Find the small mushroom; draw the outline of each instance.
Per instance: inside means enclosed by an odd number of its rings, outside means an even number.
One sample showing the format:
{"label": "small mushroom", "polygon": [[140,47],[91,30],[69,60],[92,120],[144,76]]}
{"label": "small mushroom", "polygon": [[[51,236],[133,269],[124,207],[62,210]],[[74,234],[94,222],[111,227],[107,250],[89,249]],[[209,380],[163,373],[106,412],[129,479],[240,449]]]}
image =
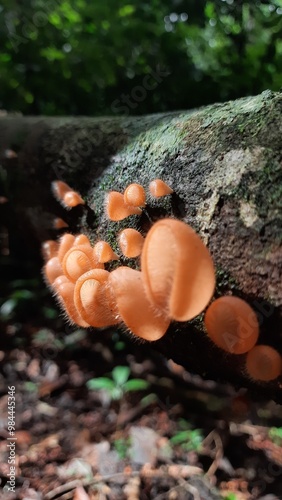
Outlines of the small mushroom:
{"label": "small mushroom", "polygon": [[142,278],[145,290],[149,300],[155,307],[164,312],[171,318],[178,321],[188,321],[202,312],[209,302],[214,292],[215,282],[215,275],[213,262],[208,250],[200,238],[189,225],[174,219],[162,219],[153,225],[146,236],[141,256],[141,262]]}
{"label": "small mushroom", "polygon": [[72,190],[69,185],[62,181],[56,180],[57,181],[52,181],[51,185],[51,189],[55,198],[61,203],[62,202],[64,197],[67,192],[72,191]]}
{"label": "small mushroom", "polygon": [[68,227],[68,224],[61,218],[55,218],[53,222],[53,225],[54,229],[60,229]]}
{"label": "small mushroom", "polygon": [[166,315],[158,313],[147,297],[145,293],[141,276],[141,272],[127,267],[122,266],[111,272],[108,280],[113,299],[113,304],[116,304],[118,314],[120,318],[125,324],[128,329],[135,335],[146,340],[153,341],[160,339],[165,333],[169,325],[170,321]]}
{"label": "small mushroom", "polygon": [[83,245],[89,245],[87,246],[91,247],[91,244],[89,239],[86,235],[82,234],[80,234],[76,236],[73,244],[74,246]]}
{"label": "small mushroom", "polygon": [[81,275],[94,268],[103,268],[104,266],[96,260],[94,256],[92,247],[87,245],[77,245],[70,248],[63,258],[62,265],[63,271],[69,280],[75,283]]}
{"label": "small mushroom", "polygon": [[90,325],[82,319],[74,303],[74,291],[75,285],[66,279],[66,277],[59,275],[52,285],[56,293],[57,298],[64,309],[70,322],[74,323],[82,327],[88,328]]}
{"label": "small mushroom", "polygon": [[59,260],[57,256],[50,258],[46,264],[43,269],[44,274],[49,284],[52,285],[56,278],[61,275],[63,274],[63,270]]}
{"label": "small mushroom", "polygon": [[66,209],[70,209],[79,205],[84,205],[85,203],[80,194],[75,191],[73,191],[71,190],[66,193],[63,198],[62,203]]}
{"label": "small mushroom", "polygon": [[93,251],[95,256],[99,263],[106,263],[112,260],[119,260],[119,256],[114,252],[109,244],[105,241],[98,241],[94,246]]}
{"label": "small mushroom", "polygon": [[108,284],[109,272],[102,269],[94,269],[80,276],[75,285],[74,296],[74,302],[77,309],[82,318],[91,326],[96,327],[107,327],[116,324],[120,321],[111,309],[111,302],[109,301],[108,290]]}
{"label": "small mushroom", "polygon": [[165,182],[160,179],[156,179],[152,181],[151,181],[149,185],[149,190],[152,196],[156,198],[162,197],[167,195],[173,193],[173,189],[168,186]]}
{"label": "small mushroom", "polygon": [[128,258],[133,258],[139,256],[141,253],[144,242],[144,239],[140,232],[132,228],[128,228],[121,231],[118,236],[118,243],[121,250],[124,256]]}
{"label": "small mushroom", "polygon": [[251,307],[243,300],[237,297],[231,296],[223,296],[214,301],[209,307],[206,312],[204,320],[208,335],[215,344],[222,349],[230,353],[237,354],[241,354],[246,352],[253,348],[257,341],[259,333],[259,324],[255,313]]}
{"label": "small mushroom", "polygon": [[281,356],[278,351],[271,347],[266,345],[257,345],[250,350],[246,356],[246,370],[249,377],[257,381],[267,382],[275,379],[282,374],[282,360]]}
{"label": "small mushroom", "polygon": [[51,188],[53,193],[55,197],[66,209],[70,209],[80,204],[85,204],[84,200],[81,198],[80,194],[75,191],[67,184],[65,182],[56,180],[51,183]]}
{"label": "small mushroom", "polygon": [[125,204],[136,207],[144,207],[146,203],[146,196],[144,188],[140,184],[136,183],[132,183],[125,189],[124,194],[124,200]]}
{"label": "small mushroom", "polygon": [[108,218],[113,221],[120,221],[126,218],[131,215],[138,215],[142,214],[142,210],[138,207],[130,206],[125,204],[123,195],[120,193],[115,191],[111,191],[106,195],[105,202],[105,210]]}
{"label": "small mushroom", "polygon": [[64,257],[68,250],[73,246],[75,241],[75,237],[71,234],[67,233],[60,238],[59,242],[58,257],[60,262],[62,263]]}

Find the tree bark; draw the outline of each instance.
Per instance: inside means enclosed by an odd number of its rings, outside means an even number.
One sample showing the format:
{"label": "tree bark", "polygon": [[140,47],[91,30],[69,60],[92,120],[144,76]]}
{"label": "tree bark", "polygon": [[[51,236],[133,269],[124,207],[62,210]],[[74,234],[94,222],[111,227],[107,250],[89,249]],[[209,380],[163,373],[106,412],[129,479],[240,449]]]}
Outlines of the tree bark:
{"label": "tree bark", "polygon": [[[130,223],[146,232],[153,221],[164,216],[176,217],[192,225],[206,243],[213,257],[217,271],[216,297],[232,293],[246,300],[256,310],[260,323],[260,343],[274,346],[282,355],[282,94],[267,91],[258,96],[249,97],[188,112],[178,112],[138,117],[107,117],[99,118],[77,117],[44,117],[0,116],[0,149],[2,169],[6,171],[4,195],[8,197],[18,223],[22,225],[34,252],[39,253],[39,242],[55,237],[57,233],[51,227],[55,215],[67,220],[72,232],[85,232],[93,242],[99,237],[115,245],[117,231],[127,226],[129,221],[118,223],[108,222],[104,215],[103,201],[106,191],[114,189],[122,192],[130,182],[139,182],[146,187],[153,178],[160,177],[173,187],[175,194],[160,201],[149,199],[146,211],[141,217],[132,216]],[[282,378],[266,384],[257,383],[248,379],[244,371],[244,356],[229,355],[212,345],[203,329],[202,316],[189,323],[173,323],[164,337],[151,345],[187,369],[204,377],[233,383],[237,386],[249,387],[252,391],[282,403]],[[56,202],[50,191],[50,182],[55,179],[61,179],[80,192],[87,204],[67,212]],[[9,150],[17,152],[16,158]]]}

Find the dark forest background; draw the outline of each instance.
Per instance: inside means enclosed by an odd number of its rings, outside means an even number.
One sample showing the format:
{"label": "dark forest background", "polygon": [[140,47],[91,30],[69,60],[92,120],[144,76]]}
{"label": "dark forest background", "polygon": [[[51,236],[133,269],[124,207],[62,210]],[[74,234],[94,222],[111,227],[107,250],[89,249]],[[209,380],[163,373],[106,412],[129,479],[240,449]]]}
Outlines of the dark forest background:
{"label": "dark forest background", "polygon": [[48,115],[72,115],[139,114],[191,108],[210,103],[258,93],[266,89],[279,90],[282,80],[282,0],[261,1],[223,0],[106,0],[102,2],[83,0],[2,0],[0,4],[0,107],[9,111],[19,111],[25,114]]}

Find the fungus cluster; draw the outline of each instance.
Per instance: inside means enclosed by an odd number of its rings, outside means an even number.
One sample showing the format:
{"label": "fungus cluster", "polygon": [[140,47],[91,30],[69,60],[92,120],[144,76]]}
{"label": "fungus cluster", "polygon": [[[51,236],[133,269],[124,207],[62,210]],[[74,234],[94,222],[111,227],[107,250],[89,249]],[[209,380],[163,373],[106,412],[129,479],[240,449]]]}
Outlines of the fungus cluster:
{"label": "fungus cluster", "polygon": [[[43,244],[43,254],[46,262],[44,272],[47,281],[70,319],[81,326],[105,327],[120,323],[138,337],[152,341],[161,338],[165,333],[171,321],[186,321],[201,313],[213,295],[215,284],[214,266],[209,252],[199,237],[192,228],[183,222],[173,219],[164,219],[154,223],[144,239],[142,234],[134,228],[128,227],[118,233],[117,240],[122,256],[118,257],[107,241],[98,241],[92,246],[85,235],[64,234],[58,242],[48,241]],[[117,221],[134,214],[140,214],[146,203],[146,191],[140,184],[134,183],[128,186],[123,193],[112,191],[106,195],[105,210],[108,219]],[[169,195],[174,191],[160,179],[156,179],[149,184],[149,190],[152,196],[159,197]],[[110,260],[140,258],[139,265],[140,271],[125,265],[121,265],[110,272],[104,268]],[[60,181],[51,185],[53,190],[60,191],[60,201],[65,194],[66,185]]]}
{"label": "fungus cluster", "polygon": [[62,206],[68,210],[80,204],[84,205],[84,201],[81,197],[79,193],[71,189],[69,185],[62,181],[55,180],[51,183],[52,191],[54,195],[58,202],[62,204]]}
{"label": "fungus cluster", "polygon": [[[134,228],[125,228],[117,234],[117,243],[122,255],[118,255],[106,241],[98,241],[92,246],[87,236],[82,234],[75,236],[66,232],[58,242],[50,240],[43,243],[42,250],[45,261],[44,272],[45,277],[70,321],[84,327],[104,328],[114,325],[122,325],[134,335],[145,340],[156,341],[164,335],[172,321],[186,322],[194,318],[204,311],[213,297],[215,286],[215,269],[210,253],[200,238],[188,224],[172,218],[164,218],[152,224],[145,237]],[[233,296],[222,296],[211,303],[205,312],[204,323],[208,337],[216,346],[232,355],[244,355],[245,371],[249,378],[263,382],[267,382],[278,377],[282,371],[282,359],[280,354],[270,346],[256,345],[259,337],[259,326],[256,314],[244,300]],[[123,194],[113,190],[107,194],[105,200],[105,214],[110,221],[120,221],[131,215],[140,215],[146,204],[146,191],[140,184],[135,183],[128,185]],[[54,181],[51,188],[59,201],[68,209],[75,204],[68,205],[71,196],[66,197],[66,193],[71,193],[73,200],[80,199],[79,203],[84,203],[79,194],[61,181]],[[150,195],[157,198],[171,194],[173,190],[159,178],[149,183]],[[129,258],[137,258],[135,270],[127,264]],[[119,265],[112,271],[110,261],[119,261]],[[57,222],[57,227],[64,226]]]}
{"label": "fungus cluster", "polygon": [[[113,221],[120,221],[132,215],[142,215],[142,209],[146,204],[146,193],[144,187],[137,183],[131,183],[125,190],[123,194],[116,191],[112,191],[107,194],[105,201],[105,210],[108,218]],[[160,179],[155,179],[149,183],[149,191],[152,197],[159,198],[167,195],[173,193],[173,190],[165,182]]]}

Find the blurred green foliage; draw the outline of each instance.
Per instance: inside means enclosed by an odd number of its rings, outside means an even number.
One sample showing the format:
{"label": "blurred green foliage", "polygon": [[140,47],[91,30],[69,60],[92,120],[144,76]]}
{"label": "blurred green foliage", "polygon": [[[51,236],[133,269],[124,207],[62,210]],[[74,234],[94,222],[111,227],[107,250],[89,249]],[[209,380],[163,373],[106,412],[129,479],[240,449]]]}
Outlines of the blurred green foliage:
{"label": "blurred green foliage", "polygon": [[158,111],[189,108],[208,103],[258,93],[267,88],[278,90],[282,81],[282,0],[255,1],[229,0],[116,0],[101,1],[77,0],[0,0],[0,72],[1,78],[0,107],[29,114],[85,114],[89,115],[106,114],[139,114]]}

